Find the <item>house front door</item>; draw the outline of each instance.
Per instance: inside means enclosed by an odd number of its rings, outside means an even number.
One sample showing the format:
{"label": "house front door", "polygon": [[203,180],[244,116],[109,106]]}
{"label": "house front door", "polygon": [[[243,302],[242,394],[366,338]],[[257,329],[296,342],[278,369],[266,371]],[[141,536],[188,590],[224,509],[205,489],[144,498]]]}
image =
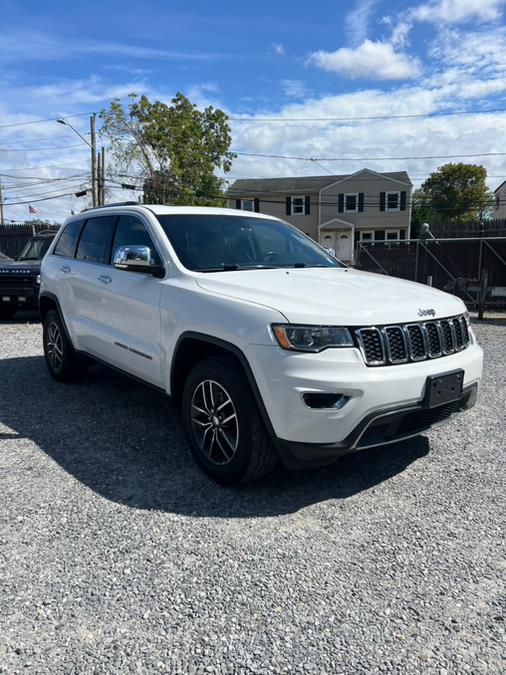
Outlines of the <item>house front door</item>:
{"label": "house front door", "polygon": [[343,262],[348,262],[352,261],[353,233],[350,229],[345,230],[340,230],[324,231],[321,240],[321,244],[326,248],[332,248],[335,252],[336,257]]}

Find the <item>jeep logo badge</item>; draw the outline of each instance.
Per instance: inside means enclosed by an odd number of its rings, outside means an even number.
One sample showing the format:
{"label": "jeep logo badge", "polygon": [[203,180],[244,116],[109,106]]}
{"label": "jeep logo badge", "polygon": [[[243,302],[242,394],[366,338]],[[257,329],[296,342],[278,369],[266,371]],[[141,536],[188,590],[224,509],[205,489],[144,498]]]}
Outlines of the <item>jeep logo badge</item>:
{"label": "jeep logo badge", "polygon": [[419,308],[418,312],[418,316],[422,317],[427,316],[435,316],[435,310],[431,308],[427,309],[425,309]]}

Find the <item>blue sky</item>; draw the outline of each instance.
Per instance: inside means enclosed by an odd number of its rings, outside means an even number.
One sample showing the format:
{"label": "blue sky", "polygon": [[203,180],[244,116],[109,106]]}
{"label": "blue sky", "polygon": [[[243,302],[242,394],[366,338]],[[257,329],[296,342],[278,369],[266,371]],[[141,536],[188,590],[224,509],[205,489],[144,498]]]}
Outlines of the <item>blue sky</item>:
{"label": "blue sky", "polygon": [[[61,219],[73,208],[82,208],[83,200],[68,197],[35,203],[36,195],[59,194],[86,184],[87,149],[69,129],[52,122],[5,127],[25,121],[98,111],[114,97],[125,97],[131,90],[167,101],[180,89],[199,105],[220,105],[233,118],[274,118],[279,122],[232,122],[234,148],[246,152],[309,157],[414,157],[422,155],[500,152],[506,128],[506,113],[345,122],[292,123],[288,118],[360,117],[506,108],[506,35],[503,13],[505,0],[430,0],[394,2],[390,0],[321,1],[316,3],[259,0],[254,3],[187,1],[133,3],[129,0],[74,3],[0,0],[1,31],[0,48],[0,171],[5,188],[7,218],[24,218],[28,206],[14,203],[32,199],[44,217]],[[312,174],[326,171],[309,162],[240,157],[231,171],[237,177]],[[415,184],[445,160],[406,160],[329,161],[325,166],[333,173],[347,173],[366,166],[378,170],[408,170]],[[474,158],[488,168],[491,188],[506,178],[506,157]],[[85,133],[87,116],[68,118]]]}

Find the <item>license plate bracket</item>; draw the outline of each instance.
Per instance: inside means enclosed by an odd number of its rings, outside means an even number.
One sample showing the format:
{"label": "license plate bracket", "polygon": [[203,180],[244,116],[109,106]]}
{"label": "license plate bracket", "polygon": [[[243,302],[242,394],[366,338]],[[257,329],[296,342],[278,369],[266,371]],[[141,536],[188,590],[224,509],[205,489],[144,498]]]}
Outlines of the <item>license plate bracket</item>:
{"label": "license plate bracket", "polygon": [[458,400],[462,395],[464,376],[464,370],[461,369],[439,375],[427,377],[424,401],[424,407],[431,408]]}

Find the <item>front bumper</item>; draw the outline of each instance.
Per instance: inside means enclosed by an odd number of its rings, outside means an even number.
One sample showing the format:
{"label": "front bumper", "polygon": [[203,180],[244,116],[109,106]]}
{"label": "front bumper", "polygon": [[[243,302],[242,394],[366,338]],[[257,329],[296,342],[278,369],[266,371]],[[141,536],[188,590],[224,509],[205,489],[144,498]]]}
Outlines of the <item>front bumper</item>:
{"label": "front bumper", "polygon": [[397,408],[371,414],[364,418],[344,441],[328,444],[312,444],[284,441],[278,439],[277,444],[285,466],[292,468],[301,468],[324,465],[345,454],[363,449],[374,447],[404,440],[447,423],[457,414],[474,406],[477,397],[478,385],[474,383],[464,391],[462,397],[457,401],[431,409],[425,409],[422,405]]}
{"label": "front bumper", "polygon": [[[374,368],[366,366],[358,349],[329,349],[317,354],[288,352],[276,347],[252,345],[248,348],[248,357],[258,388],[272,425],[283,460],[289,466],[325,463],[349,451],[382,444],[415,435],[444,422],[456,413],[473,405],[482,373],[483,353],[474,340],[465,350],[448,356],[415,363]],[[431,409],[432,415],[422,406],[427,378],[458,369],[464,370],[463,397],[448,410]],[[349,398],[341,409],[317,409],[306,406],[303,399],[303,393],[340,393]]]}
{"label": "front bumper", "polygon": [[0,303],[3,304],[9,303],[10,304],[16,304],[20,306],[33,307],[38,307],[39,287],[27,286],[25,287],[21,286],[17,287],[13,285],[7,286],[0,286]]}

